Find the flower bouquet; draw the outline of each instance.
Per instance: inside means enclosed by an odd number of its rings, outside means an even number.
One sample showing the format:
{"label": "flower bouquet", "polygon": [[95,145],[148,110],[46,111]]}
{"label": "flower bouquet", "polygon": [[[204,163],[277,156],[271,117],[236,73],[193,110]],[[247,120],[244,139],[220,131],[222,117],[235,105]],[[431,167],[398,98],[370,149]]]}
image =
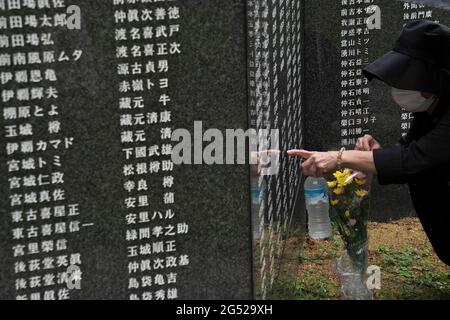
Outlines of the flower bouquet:
{"label": "flower bouquet", "polygon": [[341,290],[343,299],[356,300],[365,300],[372,299],[372,295],[366,284],[366,272],[368,261],[368,235],[367,228],[370,206],[370,199],[369,197],[371,178],[360,172],[354,172],[348,169],[336,171],[333,175],[334,179],[328,182],[328,186],[330,190],[330,201],[332,209],[332,219],[344,242],[346,249],[344,255],[337,260],[337,270],[340,274],[341,278]]}

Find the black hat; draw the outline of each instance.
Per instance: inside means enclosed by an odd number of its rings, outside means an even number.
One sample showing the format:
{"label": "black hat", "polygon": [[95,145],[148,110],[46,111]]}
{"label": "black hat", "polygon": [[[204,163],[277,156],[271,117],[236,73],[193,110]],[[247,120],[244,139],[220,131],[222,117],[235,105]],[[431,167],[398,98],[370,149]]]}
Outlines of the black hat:
{"label": "black hat", "polygon": [[407,23],[395,44],[394,49],[372,63],[363,69],[364,75],[370,80],[377,78],[391,86],[399,89],[408,90],[415,90],[437,94],[441,94],[444,87],[443,80],[447,78],[450,73],[450,28],[440,24],[425,20],[418,20]]}

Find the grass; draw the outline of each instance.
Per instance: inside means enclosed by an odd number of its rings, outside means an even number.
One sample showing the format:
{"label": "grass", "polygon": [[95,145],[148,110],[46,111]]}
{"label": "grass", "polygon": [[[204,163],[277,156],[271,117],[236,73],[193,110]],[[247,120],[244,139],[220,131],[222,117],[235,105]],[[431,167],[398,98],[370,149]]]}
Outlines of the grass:
{"label": "grass", "polygon": [[333,287],[329,285],[329,279],[322,275],[316,275],[311,271],[307,271],[304,275],[305,277],[300,281],[294,284],[293,289],[293,295],[297,297],[301,297],[305,300],[318,300],[329,299],[334,297]]}
{"label": "grass", "polygon": [[[413,300],[417,299],[436,300],[450,300],[450,268],[438,260],[417,219],[408,218],[400,221],[389,223],[370,223],[369,228],[369,264],[381,267],[381,290],[374,290],[374,299]],[[294,258],[294,263],[298,265],[296,276],[281,274],[278,280],[278,285],[271,295],[271,299],[284,299],[317,300],[340,299],[340,287],[339,278],[334,271],[336,258],[343,253],[343,243],[339,236],[335,236],[325,241],[314,241],[308,238],[304,242],[303,247],[294,249],[290,253]]]}
{"label": "grass", "polygon": [[447,300],[450,299],[450,271],[443,268],[436,268],[436,261],[428,259],[433,256],[428,247],[423,247],[417,250],[408,246],[402,250],[393,249],[382,245],[378,249],[382,256],[379,264],[384,272],[385,278],[385,282],[389,280],[392,283],[397,285],[390,290],[385,290],[378,292],[377,297],[381,299],[434,299],[439,300],[443,299]]}

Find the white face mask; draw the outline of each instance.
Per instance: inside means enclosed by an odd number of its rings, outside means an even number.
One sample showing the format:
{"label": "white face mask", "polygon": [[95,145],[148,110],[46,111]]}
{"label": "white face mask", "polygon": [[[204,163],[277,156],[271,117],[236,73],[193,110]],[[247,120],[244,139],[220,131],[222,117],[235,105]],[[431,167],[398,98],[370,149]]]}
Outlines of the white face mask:
{"label": "white face mask", "polygon": [[391,92],[393,99],[397,104],[408,112],[423,112],[427,111],[436,100],[436,96],[432,96],[428,98],[423,97],[420,91],[405,90],[399,89],[392,87]]}

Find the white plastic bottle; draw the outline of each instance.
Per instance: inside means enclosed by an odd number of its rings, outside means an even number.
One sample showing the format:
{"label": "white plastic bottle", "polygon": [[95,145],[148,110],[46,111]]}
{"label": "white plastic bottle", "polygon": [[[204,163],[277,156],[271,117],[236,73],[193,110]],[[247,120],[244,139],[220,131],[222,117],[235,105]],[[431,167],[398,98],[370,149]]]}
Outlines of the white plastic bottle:
{"label": "white plastic bottle", "polygon": [[323,178],[318,178],[308,177],[305,182],[304,187],[306,207],[308,214],[308,224],[309,236],[313,239],[325,239],[332,236],[332,232],[331,223],[329,215],[329,199],[327,181]]}

